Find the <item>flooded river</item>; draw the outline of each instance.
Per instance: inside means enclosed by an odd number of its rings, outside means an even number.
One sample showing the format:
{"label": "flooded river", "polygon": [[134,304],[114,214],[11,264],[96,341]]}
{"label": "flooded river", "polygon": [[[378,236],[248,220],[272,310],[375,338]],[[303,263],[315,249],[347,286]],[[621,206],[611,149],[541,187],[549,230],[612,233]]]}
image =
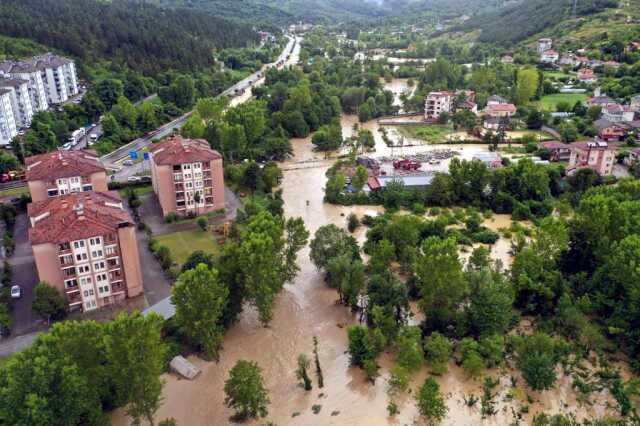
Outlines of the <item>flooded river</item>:
{"label": "flooded river", "polygon": [[[256,361],[262,369],[271,402],[267,419],[247,422],[252,425],[265,424],[267,420],[279,425],[392,425],[421,424],[412,396],[428,374],[426,367],[415,376],[411,386],[413,393],[397,400],[401,411],[395,418],[388,418],[386,408],[388,401],[385,384],[392,361],[390,353],[380,356],[381,375],[374,386],[366,381],[361,370],[349,367],[345,326],[357,323],[357,318],[344,307],[336,304],[338,294],[323,283],[323,275],[313,267],[307,247],[299,253],[298,262],[301,270],[294,282],[286,286],[276,301],[273,320],[268,328],[262,327],[254,310],[246,309],[239,322],[227,332],[219,362],[205,362],[193,356],[189,359],[203,371],[194,381],[180,380],[174,375],[165,375],[164,401],[156,416],[157,421],[174,416],[179,425],[227,425],[233,412],[224,405],[223,385],[229,371],[239,358]],[[522,405],[529,405],[529,414],[523,416],[527,423],[536,412],[558,413],[565,410],[578,411],[578,417],[603,414],[606,397],[599,398],[598,404],[587,409],[580,409],[571,390],[571,380],[563,375],[556,390],[541,393],[528,392],[534,403],[527,404],[527,393],[521,390],[511,390],[509,375],[519,376],[512,371],[494,372],[500,379],[495,400],[498,413],[486,420],[481,419],[479,403],[471,409],[464,404],[463,396],[473,394],[480,397],[481,382],[468,379],[460,368],[451,363],[448,373],[437,379],[446,398],[448,412],[444,425],[504,425],[513,421],[512,408],[517,412]],[[323,203],[325,172],[334,160],[326,160],[323,155],[312,151],[310,138],[293,140],[294,157],[282,164],[284,175],[282,184],[285,213],[287,217],[302,217],[312,235],[321,225],[333,223],[344,228],[348,213],[375,215],[382,208],[361,206],[347,207],[330,205]],[[324,374],[325,387],[307,392],[299,387],[295,376],[296,360],[299,353],[312,354],[312,336],[318,337],[320,360]],[[510,225],[507,216],[495,216],[484,224],[494,229]],[[372,121],[364,126],[375,131],[377,154],[384,155],[388,152]],[[114,425],[128,425],[130,421],[122,409],[115,412],[112,418]],[[350,134],[354,117],[343,117],[345,136]],[[355,235],[361,243],[365,237],[365,228],[361,226]],[[477,147],[465,145],[461,151],[465,157]],[[312,405],[321,405],[319,414],[312,413]],[[507,248],[498,244],[492,249],[504,252]]]}

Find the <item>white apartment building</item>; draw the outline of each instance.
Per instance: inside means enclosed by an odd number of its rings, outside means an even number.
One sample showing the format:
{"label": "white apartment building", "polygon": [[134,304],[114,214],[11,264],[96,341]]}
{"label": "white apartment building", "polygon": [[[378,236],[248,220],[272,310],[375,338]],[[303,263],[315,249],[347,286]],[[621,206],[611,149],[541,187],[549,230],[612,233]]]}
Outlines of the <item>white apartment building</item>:
{"label": "white apartment building", "polygon": [[32,106],[28,86],[28,82],[29,81],[17,78],[13,78],[9,79],[0,79],[0,88],[5,88],[11,90],[11,99],[14,116],[14,120],[17,126],[21,128],[28,127],[31,123],[34,112]]}
{"label": "white apartment building", "polygon": [[540,55],[541,54],[546,51],[552,49],[553,44],[552,39],[548,38],[542,38],[538,40],[537,47],[537,51]]}
{"label": "white apartment building", "polygon": [[12,139],[16,136],[18,131],[15,119],[15,116],[12,105],[12,99],[11,90],[6,88],[0,88],[0,145],[4,146],[9,145]]}
{"label": "white apartment building", "polygon": [[22,61],[0,61],[0,77],[22,79],[28,81],[28,90],[31,101],[31,105],[34,112],[47,110],[50,104],[57,104],[67,101],[70,97],[79,94],[79,89],[75,65],[72,60],[48,53]]}

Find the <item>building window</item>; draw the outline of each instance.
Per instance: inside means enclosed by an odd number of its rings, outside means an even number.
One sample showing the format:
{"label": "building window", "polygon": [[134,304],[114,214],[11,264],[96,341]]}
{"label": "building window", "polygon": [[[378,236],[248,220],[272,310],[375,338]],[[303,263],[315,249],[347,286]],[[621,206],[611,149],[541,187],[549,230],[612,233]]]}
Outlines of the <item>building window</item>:
{"label": "building window", "polygon": [[96,282],[101,283],[99,282],[106,281],[107,281],[107,275],[103,273],[96,276]]}
{"label": "building window", "polygon": [[103,255],[103,251],[101,250],[96,250],[91,252],[93,253],[91,254],[92,258],[96,258],[104,256]]}
{"label": "building window", "polygon": [[105,251],[107,256],[112,255],[116,253],[116,249],[115,246],[109,246],[111,247],[106,247]]}
{"label": "building window", "polygon": [[78,284],[77,280],[76,279],[72,279],[70,280],[66,280],[65,283],[65,288],[68,289],[73,289],[77,288]]}
{"label": "building window", "polygon": [[100,237],[90,238],[90,243],[92,246],[95,245],[100,245],[101,243],[101,239]]}
{"label": "building window", "polygon": [[60,256],[60,264],[63,265],[69,264],[73,262],[73,256],[71,255],[63,255],[65,256]]}
{"label": "building window", "polygon": [[103,261],[99,262],[95,262],[94,265],[94,271],[101,270],[105,269],[105,262]]}
{"label": "building window", "polygon": [[73,267],[69,268],[63,269],[63,275],[67,277],[74,276],[76,272],[75,267]]}
{"label": "building window", "polygon": [[80,278],[80,284],[81,286],[90,285],[92,284],[92,278],[90,277],[82,277],[84,278]]}
{"label": "building window", "polygon": [[58,190],[56,189],[51,189],[47,191],[48,197],[54,197],[58,195]]}
{"label": "building window", "polygon": [[76,254],[76,261],[80,262],[81,261],[86,261],[88,258],[86,253],[79,253],[81,254]]}
{"label": "building window", "polygon": [[80,241],[75,241],[73,242],[74,248],[78,249],[79,248],[84,248],[85,246],[85,242],[82,240],[78,240]]}
{"label": "building window", "polygon": [[79,266],[78,267],[78,273],[81,274],[90,272],[90,268],[89,265],[81,265]]}

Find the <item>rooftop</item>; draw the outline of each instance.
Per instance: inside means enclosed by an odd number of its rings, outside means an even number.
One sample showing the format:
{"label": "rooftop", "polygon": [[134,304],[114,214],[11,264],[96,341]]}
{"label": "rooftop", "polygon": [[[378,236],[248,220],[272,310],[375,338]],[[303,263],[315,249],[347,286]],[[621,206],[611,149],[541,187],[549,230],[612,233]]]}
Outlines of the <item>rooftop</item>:
{"label": "rooftop", "polygon": [[154,163],[158,165],[172,165],[193,162],[199,162],[216,160],[222,158],[218,152],[212,149],[207,141],[203,139],[184,139],[179,135],[175,135],[153,144],[149,147]]}
{"label": "rooftop", "polygon": [[56,243],[68,242],[104,234],[116,232],[120,227],[132,225],[133,222],[128,212],[123,206],[120,197],[116,191],[110,191],[105,193],[91,192],[73,193],[29,204],[27,210],[30,219],[29,238],[31,244]]}
{"label": "rooftop", "polygon": [[76,176],[87,176],[96,172],[104,171],[106,170],[93,150],[73,150],[65,151],[61,150],[33,156],[25,158],[26,172],[26,177],[27,181],[48,180]]}
{"label": "rooftop", "polygon": [[46,53],[23,61],[15,61],[7,60],[0,62],[0,70],[7,73],[30,73],[43,70],[49,68],[59,67],[72,62],[71,60],[51,53]]}

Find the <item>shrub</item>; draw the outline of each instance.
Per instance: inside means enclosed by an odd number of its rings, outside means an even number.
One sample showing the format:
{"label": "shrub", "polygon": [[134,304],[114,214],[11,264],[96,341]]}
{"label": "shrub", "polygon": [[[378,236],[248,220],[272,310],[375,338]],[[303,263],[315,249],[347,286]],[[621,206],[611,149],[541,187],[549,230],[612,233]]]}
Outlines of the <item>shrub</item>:
{"label": "shrub", "polygon": [[206,231],[208,226],[208,220],[206,217],[202,216],[200,216],[199,218],[198,216],[197,223],[198,227],[203,231]]}
{"label": "shrub", "polygon": [[165,223],[172,223],[177,222],[178,218],[178,217],[177,213],[173,212],[171,212],[166,215],[165,215],[164,219]]}
{"label": "shrub", "polygon": [[352,213],[348,215],[347,220],[347,225],[348,231],[352,233],[360,226],[360,222],[357,216],[353,213]]}

